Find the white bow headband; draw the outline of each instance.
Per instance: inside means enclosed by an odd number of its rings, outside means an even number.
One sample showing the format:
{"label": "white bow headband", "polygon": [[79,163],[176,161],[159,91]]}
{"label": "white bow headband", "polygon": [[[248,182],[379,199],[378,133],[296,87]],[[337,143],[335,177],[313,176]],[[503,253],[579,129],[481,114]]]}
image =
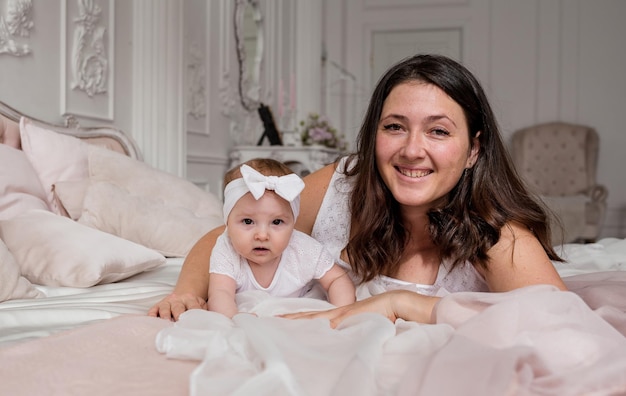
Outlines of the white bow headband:
{"label": "white bow headband", "polygon": [[223,209],[224,221],[227,222],[228,217],[237,201],[249,191],[256,200],[260,199],[267,190],[271,190],[284,199],[289,202],[295,219],[299,216],[299,195],[304,187],[304,183],[302,179],[295,174],[291,174],[283,176],[265,176],[251,167],[245,164],[240,167],[242,177],[234,180],[227,184],[224,191],[224,204]]}

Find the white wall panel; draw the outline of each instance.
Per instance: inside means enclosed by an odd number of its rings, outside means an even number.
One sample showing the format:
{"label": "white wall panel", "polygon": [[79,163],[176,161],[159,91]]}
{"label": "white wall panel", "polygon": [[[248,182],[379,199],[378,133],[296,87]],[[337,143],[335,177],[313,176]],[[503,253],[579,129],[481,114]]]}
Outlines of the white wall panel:
{"label": "white wall panel", "polygon": [[536,37],[537,55],[535,64],[536,72],[535,87],[534,116],[535,122],[549,122],[559,119],[560,109],[562,100],[561,93],[560,69],[561,63],[562,21],[560,14],[561,9],[558,1],[539,1],[536,8],[538,33]]}
{"label": "white wall panel", "polygon": [[609,188],[609,211],[606,218],[604,234],[626,237],[626,162],[623,155],[626,150],[626,129],[624,125],[624,116],[626,112],[626,44],[622,41],[626,34],[626,29],[623,18],[626,13],[626,2],[615,0],[599,0],[592,2],[580,1],[578,22],[579,28],[578,38],[579,46],[577,66],[579,94],[577,100],[577,119],[596,128],[600,136],[599,180]]}
{"label": "white wall panel", "polygon": [[145,161],[153,166],[179,176],[185,176],[185,140],[183,110],[183,57],[182,4],[180,0],[133,0],[133,89],[132,93],[133,103],[133,135],[143,153]]}
{"label": "white wall panel", "polygon": [[618,0],[605,0],[590,2],[575,0],[544,1],[540,0],[470,0],[461,2],[441,0],[409,1],[343,0],[346,10],[343,22],[334,21],[333,36],[324,36],[330,47],[337,46],[337,33],[345,31],[345,57],[341,65],[356,76],[358,97],[355,101],[358,117],[344,125],[351,132],[359,123],[371,89],[373,62],[371,51],[372,35],[380,31],[460,27],[463,32],[463,61],[483,83],[500,123],[506,141],[516,129],[542,122],[556,120],[585,123],[596,128],[600,134],[599,180],[609,188],[609,208],[602,236],[626,236],[626,180],[623,175],[623,152],[626,148],[626,136],[623,132],[623,115],[626,110],[626,78],[623,72],[626,68],[626,47],[621,39],[626,36],[626,27],[621,20],[626,13],[626,2]]}
{"label": "white wall panel", "polygon": [[537,16],[537,1],[499,1],[493,0],[491,4],[491,10],[489,18],[486,22],[491,24],[490,49],[490,67],[491,73],[489,82],[492,94],[491,98],[504,131],[505,138],[509,137],[513,130],[526,124],[530,120],[536,120],[535,107],[538,53],[537,48],[539,29],[539,22]]}

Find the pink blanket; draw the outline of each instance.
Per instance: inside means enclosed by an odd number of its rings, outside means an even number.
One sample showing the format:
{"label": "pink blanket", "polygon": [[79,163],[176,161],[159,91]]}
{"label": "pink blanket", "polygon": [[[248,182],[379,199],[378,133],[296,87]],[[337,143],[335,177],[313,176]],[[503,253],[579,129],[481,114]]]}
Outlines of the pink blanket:
{"label": "pink blanket", "polygon": [[[259,315],[239,314],[230,321],[215,313],[203,311],[189,311],[175,326],[159,332],[156,345],[160,351],[179,359],[203,360],[191,378],[191,389],[197,394],[206,394],[219,389],[219,394],[364,395],[626,395],[626,272],[571,276],[567,281],[573,292],[561,292],[550,286],[534,286],[506,293],[458,293],[444,297],[436,308],[437,324],[423,325],[399,321],[394,325],[380,315],[366,314],[353,317],[333,331],[325,320],[291,321],[271,316],[277,313],[299,309],[325,309],[325,303],[313,300],[272,299],[260,294],[248,293],[240,296],[240,306]],[[589,300],[593,310],[576,293]]]}
{"label": "pink blanket", "polygon": [[189,395],[189,377],[198,362],[167,359],[155,350],[154,341],[157,332],[172,325],[170,322],[145,316],[128,315],[115,318],[48,337],[7,347],[0,350],[0,394],[13,396],[28,395],[147,395]]}

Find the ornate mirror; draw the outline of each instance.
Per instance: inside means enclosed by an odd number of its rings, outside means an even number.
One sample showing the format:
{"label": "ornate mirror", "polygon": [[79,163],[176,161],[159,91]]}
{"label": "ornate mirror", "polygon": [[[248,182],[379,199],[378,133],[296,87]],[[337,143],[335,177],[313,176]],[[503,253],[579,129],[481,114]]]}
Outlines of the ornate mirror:
{"label": "ornate mirror", "polygon": [[239,68],[239,82],[238,87],[240,100],[243,107],[249,111],[256,111],[260,103],[260,80],[263,55],[263,33],[262,14],[260,9],[259,0],[236,0],[235,9],[235,18],[234,22],[238,64]]}

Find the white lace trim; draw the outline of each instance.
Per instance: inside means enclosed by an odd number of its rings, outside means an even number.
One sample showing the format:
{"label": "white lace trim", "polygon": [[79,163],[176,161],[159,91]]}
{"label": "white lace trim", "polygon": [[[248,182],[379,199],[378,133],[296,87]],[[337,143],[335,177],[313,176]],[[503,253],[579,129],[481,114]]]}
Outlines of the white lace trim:
{"label": "white lace trim", "polygon": [[318,213],[311,235],[317,240],[322,243],[333,256],[338,263],[349,269],[349,265],[340,259],[341,252],[347,245],[350,233],[350,221],[351,219],[349,206],[350,194],[353,188],[353,181],[347,179],[343,173],[347,156],[340,160],[336,169],[331,179],[326,193]]}
{"label": "white lace trim", "polygon": [[399,290],[397,289],[411,290],[420,294],[432,296],[443,296],[451,293],[468,291],[477,292],[484,292],[488,291],[488,287],[484,279],[471,263],[467,262],[448,272],[448,266],[444,264],[440,265],[437,278],[433,285],[428,285],[409,282],[381,275],[364,285],[359,292],[359,297],[364,298],[390,290]]}

